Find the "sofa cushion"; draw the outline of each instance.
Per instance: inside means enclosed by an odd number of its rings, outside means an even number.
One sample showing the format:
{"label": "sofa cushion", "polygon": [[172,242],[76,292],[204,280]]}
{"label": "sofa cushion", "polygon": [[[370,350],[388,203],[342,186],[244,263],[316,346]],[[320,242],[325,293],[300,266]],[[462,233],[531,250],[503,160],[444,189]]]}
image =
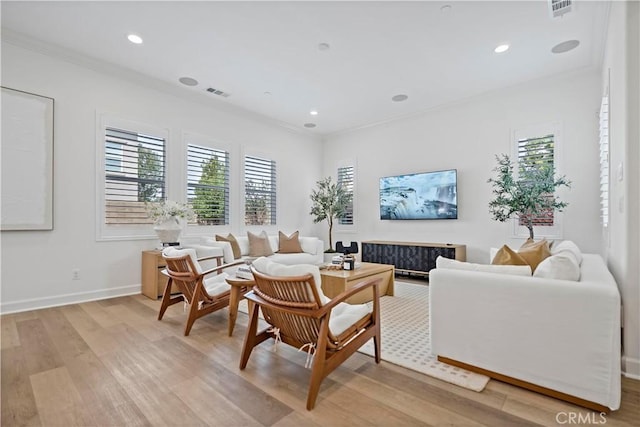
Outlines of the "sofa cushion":
{"label": "sofa cushion", "polygon": [[215,236],[216,241],[220,241],[229,242],[231,246],[233,254],[234,259],[239,259],[241,256],[241,252],[240,247],[236,238],[230,232],[227,237],[216,235]]}
{"label": "sofa cushion", "polygon": [[440,256],[436,260],[436,268],[463,270],[494,273],[501,274],[509,274],[521,276],[531,276],[531,269],[529,265],[487,264],[480,264],[465,262],[454,260]]}
{"label": "sofa cushion", "polygon": [[507,245],[503,245],[497,252],[491,263],[493,265],[529,265],[525,259],[521,257],[518,253],[514,251]]}
{"label": "sofa cushion", "polygon": [[535,277],[576,281],[580,280],[580,267],[573,253],[567,250],[565,250],[544,259],[537,267],[533,275]]}
{"label": "sofa cushion", "polygon": [[278,237],[278,253],[302,253],[303,251],[299,241],[299,231],[297,231],[288,236],[280,231],[279,230]]}
{"label": "sofa cushion", "polygon": [[247,235],[249,243],[249,256],[252,257],[270,256],[274,254],[274,253],[269,242],[269,238],[266,232],[262,231],[260,235],[256,235],[250,232],[247,232]]}
{"label": "sofa cushion", "polygon": [[538,264],[551,255],[549,248],[549,242],[543,239],[537,242],[530,238],[519,248],[518,253],[531,267],[531,268],[534,273],[538,265]]}
{"label": "sofa cushion", "polygon": [[577,245],[573,241],[567,240],[563,240],[565,241],[558,242],[554,245],[552,251],[551,249],[551,254],[554,255],[559,253],[563,251],[569,251],[575,256],[578,266],[582,264],[583,257],[581,252]]}

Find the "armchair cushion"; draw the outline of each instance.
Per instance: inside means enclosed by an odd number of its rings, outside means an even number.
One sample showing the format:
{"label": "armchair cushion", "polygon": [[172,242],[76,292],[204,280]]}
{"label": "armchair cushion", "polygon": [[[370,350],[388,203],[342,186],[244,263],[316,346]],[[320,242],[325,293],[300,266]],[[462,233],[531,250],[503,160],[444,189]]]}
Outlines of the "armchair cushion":
{"label": "armchair cushion", "polygon": [[353,325],[359,320],[368,314],[372,312],[372,307],[370,307],[366,304],[351,304],[344,302],[337,305],[332,309],[329,324],[329,328],[332,334],[337,336]]}
{"label": "armchair cushion", "polygon": [[217,295],[230,290],[230,286],[225,279],[230,276],[224,272],[223,272],[214,276],[207,277],[204,279],[204,283],[206,291],[211,295]]}
{"label": "armchair cushion", "polygon": [[286,277],[303,276],[309,273],[313,275],[314,281],[322,303],[323,304],[329,303],[330,299],[324,295],[321,286],[321,276],[318,266],[309,264],[286,265],[271,261],[271,260],[265,257],[261,257],[255,260],[254,260],[252,264],[257,271],[270,276],[281,276]]}
{"label": "armchair cushion", "polygon": [[196,274],[202,274],[203,270],[198,261],[196,250],[191,248],[181,249],[177,249],[174,247],[168,247],[163,249],[163,256],[170,258],[176,258],[181,257],[187,255],[191,258],[196,269]]}

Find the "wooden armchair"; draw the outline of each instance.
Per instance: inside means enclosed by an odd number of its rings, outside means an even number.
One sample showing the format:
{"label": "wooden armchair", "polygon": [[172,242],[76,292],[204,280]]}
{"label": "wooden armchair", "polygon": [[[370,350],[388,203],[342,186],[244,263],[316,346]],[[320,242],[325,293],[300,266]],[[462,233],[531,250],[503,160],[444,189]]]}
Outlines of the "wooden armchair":
{"label": "wooden armchair", "polygon": [[[308,360],[313,353],[310,382],[306,408],[313,409],[323,379],[370,339],[374,338],[375,356],[376,363],[380,363],[380,329],[378,285],[381,279],[374,279],[360,283],[330,300],[323,295],[319,283],[319,274],[310,273],[293,276],[271,276],[259,271],[254,267],[263,259],[258,259],[252,266],[255,283],[253,290],[246,294],[245,298],[252,302],[249,323],[240,362],[240,369],[245,369],[253,348],[269,338],[273,338],[303,350],[308,351]],[[353,305],[344,302],[347,298],[367,288],[373,293],[373,310],[365,304]],[[257,333],[259,307],[270,327]],[[300,272],[300,267],[318,268],[317,266],[289,266]],[[266,261],[273,266],[276,262]],[[267,267],[267,272],[275,269]]]}
{"label": "wooden armchair", "polygon": [[[159,313],[157,320],[161,320],[167,308],[174,304],[184,302],[189,305],[189,312],[185,327],[184,335],[188,336],[195,320],[207,314],[228,306],[230,299],[230,287],[225,280],[226,275],[219,274],[225,269],[232,266],[245,263],[242,261],[222,265],[222,256],[209,257],[197,259],[195,249],[183,249],[167,248],[162,252],[166,263],[165,274],[169,275],[169,280],[165,288]],[[213,268],[203,271],[198,261],[216,259],[218,266]],[[176,285],[182,295],[171,296],[172,283]]]}

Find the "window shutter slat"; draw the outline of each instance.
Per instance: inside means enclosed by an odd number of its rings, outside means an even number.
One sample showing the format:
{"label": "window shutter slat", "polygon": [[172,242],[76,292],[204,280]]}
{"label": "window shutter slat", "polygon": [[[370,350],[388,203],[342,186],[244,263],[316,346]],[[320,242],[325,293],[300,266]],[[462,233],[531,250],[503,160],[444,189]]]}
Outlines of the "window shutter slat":
{"label": "window shutter slat", "polygon": [[354,221],[353,214],[353,207],[354,185],[354,166],[347,166],[338,168],[338,177],[337,181],[339,185],[343,186],[343,188],[351,194],[351,202],[346,210],[347,212],[345,216],[339,219],[339,224],[344,225],[353,225]]}
{"label": "window shutter slat", "polygon": [[104,151],[105,159],[105,222],[110,225],[125,224],[148,224],[152,222],[147,215],[145,203],[161,201],[165,198],[165,142],[164,138],[154,136],[121,129],[106,127]]}
{"label": "window shutter slat", "polygon": [[229,225],[229,153],[225,151],[188,143],[187,150],[187,196],[188,202],[196,214],[196,222],[201,225]]}
{"label": "window shutter slat", "polygon": [[245,225],[276,225],[276,162],[272,160],[250,156],[245,156],[245,170],[244,174],[245,188]]}

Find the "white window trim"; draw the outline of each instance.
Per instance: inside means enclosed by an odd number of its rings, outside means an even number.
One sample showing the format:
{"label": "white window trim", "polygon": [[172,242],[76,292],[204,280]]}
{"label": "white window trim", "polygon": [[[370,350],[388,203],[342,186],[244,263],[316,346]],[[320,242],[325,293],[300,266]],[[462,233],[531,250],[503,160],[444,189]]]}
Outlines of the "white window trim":
{"label": "white window trim", "polygon": [[[255,234],[259,234],[264,229],[269,235],[273,234],[277,234],[282,212],[281,207],[282,200],[280,188],[281,190],[281,159],[273,153],[257,150],[251,148],[243,147],[241,151],[240,162],[241,162],[240,175],[240,190],[239,194],[240,198],[239,209],[236,215],[240,229],[243,233],[250,231]],[[267,225],[245,225],[245,156],[253,156],[273,160],[276,164],[276,223]]]}
{"label": "white window trim", "polygon": [[[514,171],[517,177],[518,171],[518,141],[521,139],[531,138],[550,134],[554,134],[554,164],[555,174],[559,176],[563,175],[561,171],[562,167],[563,127],[561,122],[551,122],[524,126],[512,130],[511,146],[512,160],[514,164]],[[563,212],[554,211],[554,226],[534,226],[534,237],[538,240],[542,238],[553,239],[563,239]],[[517,218],[511,219],[512,224],[510,237],[520,239],[529,237],[529,230],[524,226],[520,226]]]}
{"label": "white window trim", "polygon": [[343,159],[338,161],[333,169],[337,182],[337,173],[339,168],[353,166],[354,170],[353,193],[353,224],[341,224],[338,220],[334,225],[334,232],[346,234],[349,233],[357,233],[358,219],[358,199],[357,195],[358,169],[357,158],[351,158],[349,159]]}
{"label": "white window trim", "polygon": [[[105,150],[105,136],[107,127],[119,128],[154,135],[165,139],[165,155],[167,155],[169,142],[169,133],[168,129],[118,117],[114,115],[96,111],[96,141],[95,145],[96,151],[95,174],[96,194],[96,241],[141,240],[158,239],[151,224],[111,225],[105,223]],[[167,175],[164,179],[169,180],[169,165],[167,165]]]}
{"label": "white window trim", "polygon": [[237,171],[241,166],[239,163],[238,156],[233,149],[233,145],[227,142],[194,132],[188,131],[182,132],[182,140],[183,170],[181,175],[182,183],[182,188],[186,202],[187,183],[187,179],[186,175],[188,166],[187,161],[187,149],[189,144],[194,144],[228,152],[230,161],[229,168],[229,224],[225,225],[188,225],[183,229],[183,236],[186,238],[198,238],[204,235],[212,237],[216,234],[227,233],[234,228],[237,215],[235,215],[240,197],[235,189],[240,188]]}

